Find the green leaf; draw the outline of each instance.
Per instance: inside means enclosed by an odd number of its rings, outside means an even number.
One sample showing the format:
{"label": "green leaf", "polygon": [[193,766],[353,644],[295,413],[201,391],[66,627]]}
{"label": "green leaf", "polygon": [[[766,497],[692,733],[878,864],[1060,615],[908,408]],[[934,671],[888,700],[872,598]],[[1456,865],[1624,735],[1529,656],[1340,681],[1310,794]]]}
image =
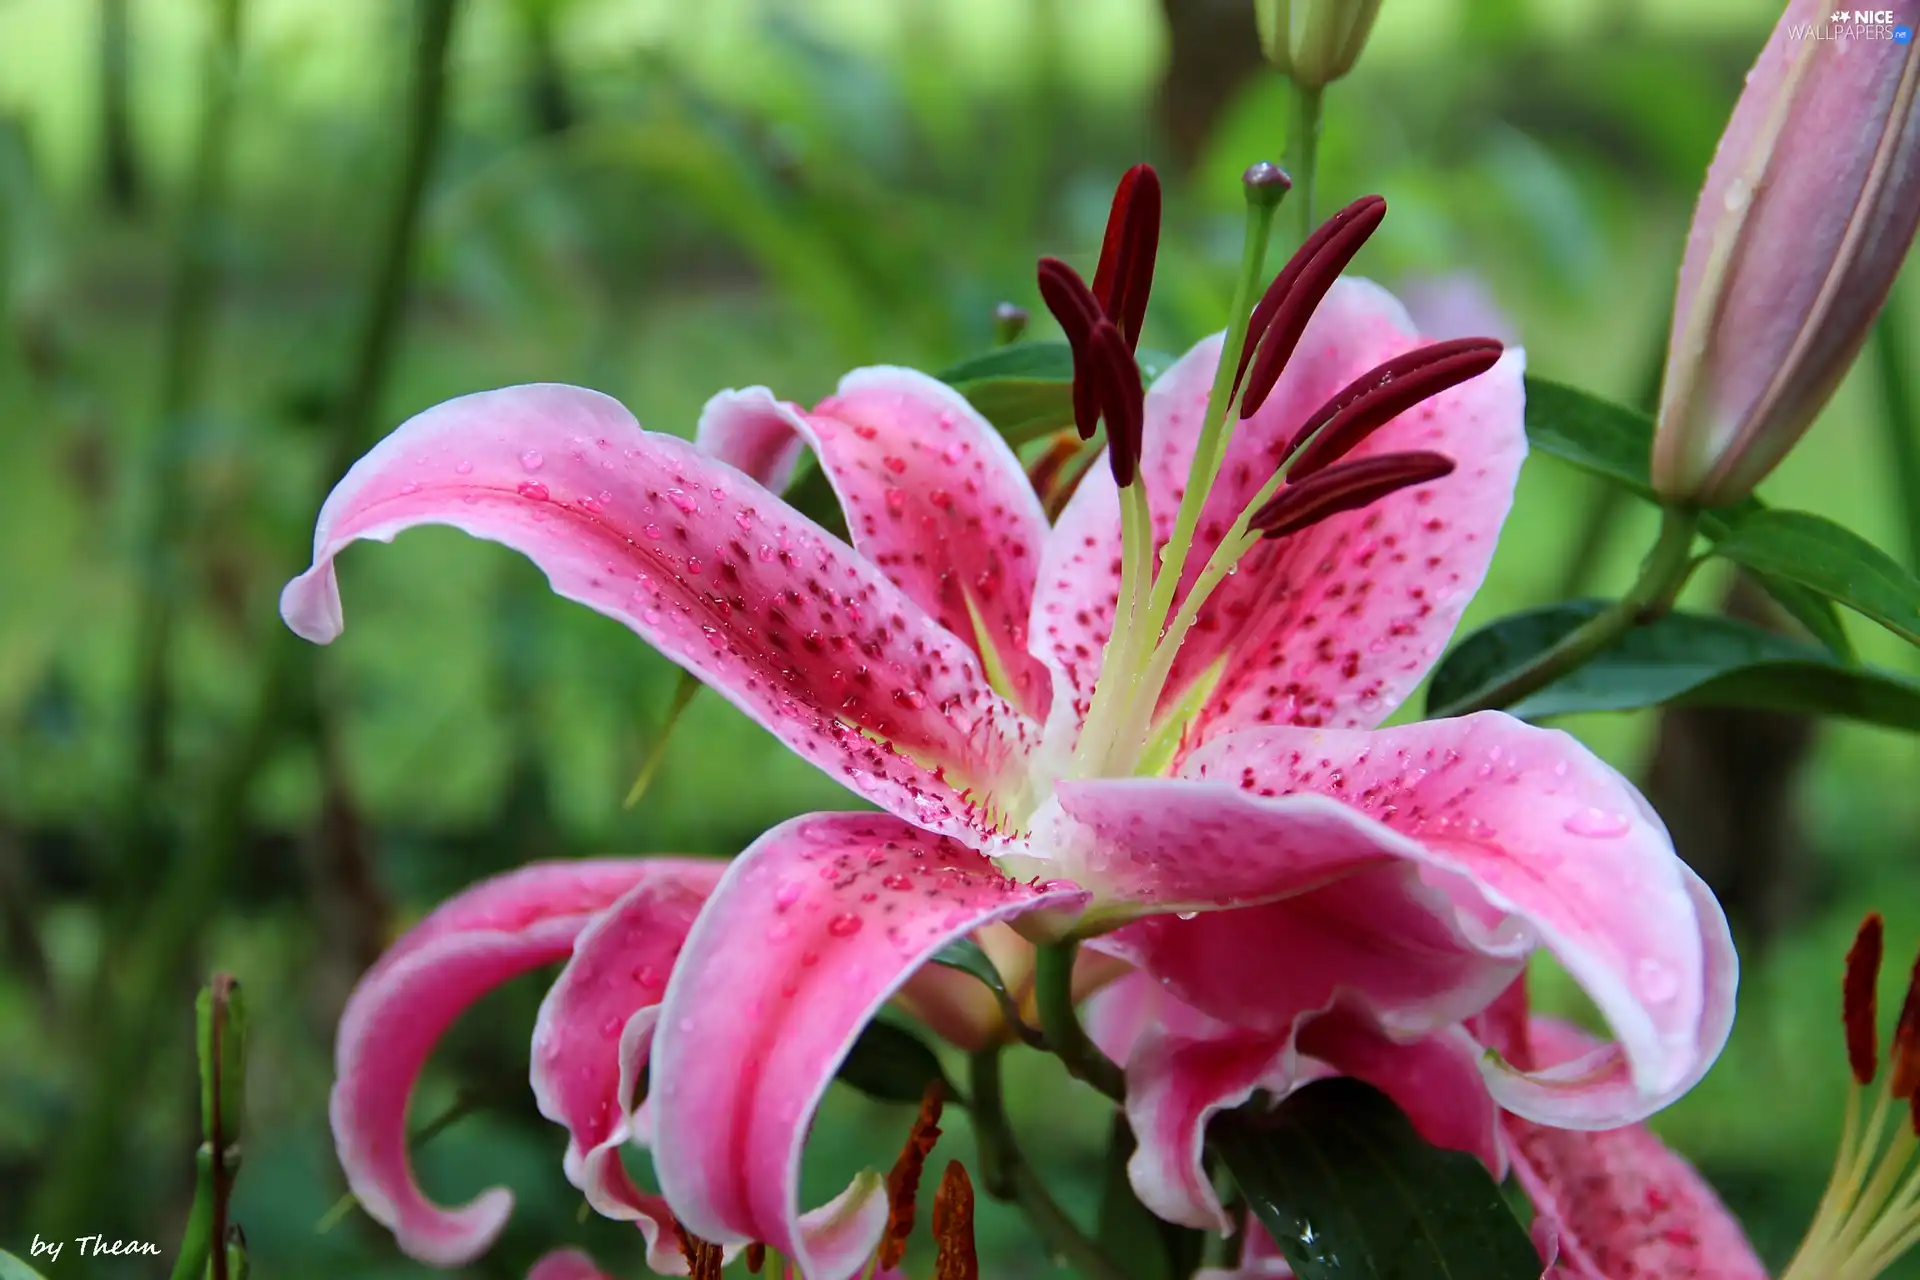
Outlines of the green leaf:
{"label": "green leaf", "polygon": [[1147,1210],[1134,1194],[1126,1168],[1137,1143],[1124,1115],[1115,1114],[1103,1171],[1096,1241],[1102,1251],[1129,1280],[1185,1280],[1203,1261],[1205,1234],[1166,1222]]}
{"label": "green leaf", "polygon": [[1005,1007],[1012,1004],[1011,997],[993,961],[972,938],[961,938],[950,944],[932,957],[932,962],[964,972],[976,978],[991,990]]}
{"label": "green leaf", "polygon": [[[1626,488],[1645,500],[1657,502],[1648,474],[1654,429],[1651,419],[1638,411],[1547,379],[1526,377],[1526,431],[1532,448]],[[1829,600],[1799,584],[1762,572],[1755,573],[1762,587],[1821,642],[1839,655],[1852,656],[1845,634]],[[1702,513],[1701,532],[1716,542],[1727,535],[1733,525],[1765,508],[1751,496],[1730,508]]]}
{"label": "green leaf", "polygon": [[0,1280],[45,1280],[41,1273],[28,1265],[13,1254],[4,1250],[0,1250]]}
{"label": "green leaf", "polygon": [[935,1054],[919,1037],[898,1025],[878,1020],[868,1023],[839,1069],[838,1079],[882,1102],[919,1103],[930,1080],[941,1080],[951,1097],[958,1097]]}
{"label": "green leaf", "polygon": [[[1581,712],[1631,710],[1660,705],[1738,706],[1823,715],[1901,729],[1920,730],[1920,684],[1899,674],[1844,661],[1817,647],[1733,619],[1674,612],[1647,626],[1635,628],[1589,663],[1507,709],[1530,721]],[[1579,601],[1510,615],[1477,631],[1448,654],[1434,675],[1427,697],[1430,714],[1446,714],[1563,637],[1606,606],[1600,601]]]}
{"label": "green leaf", "polygon": [[1920,579],[1872,544],[1838,524],[1817,515],[1795,511],[1756,510],[1741,516],[1715,545],[1716,553],[1749,569],[1804,586],[1879,623],[1912,644],[1920,644]]}
{"label": "green leaf", "polygon": [[1385,1094],[1353,1078],[1332,1078],[1307,1085],[1270,1112],[1235,1111],[1215,1122],[1208,1136],[1253,1210],[1301,1280],[1538,1280],[1541,1264],[1529,1237],[1510,1212],[1489,1173],[1472,1155],[1431,1147]]}
{"label": "green leaf", "polygon": [[[1072,353],[1064,341],[1018,343],[966,360],[936,376],[960,392],[1016,447],[1041,435],[1073,424],[1071,395]],[[1144,379],[1151,381],[1173,361],[1162,353],[1147,351],[1136,354]]]}

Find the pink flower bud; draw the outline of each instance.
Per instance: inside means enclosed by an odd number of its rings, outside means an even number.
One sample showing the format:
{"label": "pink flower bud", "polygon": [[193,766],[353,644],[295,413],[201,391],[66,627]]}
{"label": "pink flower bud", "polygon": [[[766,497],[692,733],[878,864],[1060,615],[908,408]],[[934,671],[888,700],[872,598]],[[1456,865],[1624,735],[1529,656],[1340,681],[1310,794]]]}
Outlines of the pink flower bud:
{"label": "pink flower bud", "polygon": [[1718,507],[1742,498],[1775,466],[1817,415],[1845,373],[1887,296],[1920,220],[1920,47],[1872,10],[1831,22],[1824,4],[1792,0],[1751,72],[1712,162],[1697,206],[1682,266],[1652,462],[1653,485],[1666,500]]}

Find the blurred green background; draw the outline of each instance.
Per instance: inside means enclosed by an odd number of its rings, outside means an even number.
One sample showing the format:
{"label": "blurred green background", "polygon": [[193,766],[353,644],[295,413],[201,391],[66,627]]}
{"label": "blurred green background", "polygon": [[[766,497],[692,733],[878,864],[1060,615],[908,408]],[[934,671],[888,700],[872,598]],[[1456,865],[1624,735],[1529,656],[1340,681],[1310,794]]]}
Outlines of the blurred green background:
{"label": "blurred green background", "polygon": [[[333,1024],[352,982],[394,932],[450,891],[529,858],[637,851],[736,852],[777,819],[850,799],[714,697],[696,699],[644,801],[620,807],[672,694],[673,668],[614,623],[548,596],[538,572],[508,552],[435,529],[345,559],[350,629],[328,652],[304,650],[277,626],[276,592],[305,562],[313,515],[344,460],[406,416],[454,394],[526,380],[581,382],[619,396],[653,429],[686,434],[714,390],[755,384],[810,402],[860,362],[939,368],[989,346],[995,302],[1033,306],[1037,254],[1090,262],[1118,171],[1151,158],[1169,181],[1169,221],[1145,345],[1174,352],[1221,324],[1239,232],[1239,170],[1285,145],[1284,90],[1258,61],[1248,0],[238,0],[237,62],[219,57],[225,0],[0,0],[0,1247],[93,1232],[175,1245],[192,1184],[191,996],[210,967],[238,973],[255,1008],[248,1139],[235,1205],[262,1276],[422,1275],[360,1214],[315,1229],[342,1191],[325,1125]],[[1388,0],[1358,72],[1328,92],[1321,205],[1379,190],[1393,211],[1357,269],[1415,293],[1466,280],[1498,305],[1536,371],[1629,401],[1648,397],[1691,199],[1745,71],[1779,9],[1769,0]],[[1775,1263],[1805,1226],[1830,1164],[1845,1076],[1836,1007],[1840,959],[1861,911],[1887,910],[1899,969],[1919,931],[1920,742],[1865,728],[1641,715],[1568,725],[1654,791],[1683,849],[1727,895],[1747,957],[1739,1028],[1717,1071],[1658,1125],[1711,1175]],[[423,1084],[417,1118],[472,1088],[491,1102],[422,1153],[425,1185],[449,1201],[502,1182],[520,1197],[507,1237],[471,1274],[514,1277],[551,1244],[588,1243],[611,1270],[640,1274],[635,1232],[582,1219],[558,1168],[563,1135],[532,1111],[524,1055],[543,978],[504,990],[456,1028]],[[1650,511],[1606,506],[1586,477],[1535,459],[1471,626],[1513,609],[1622,586],[1652,534]],[[1762,490],[1899,548],[1874,371],[1864,359],[1810,440]],[[1070,1209],[1091,1211],[1107,1132],[1100,1108],[1037,1060],[1015,1074],[1013,1118]],[[808,1158],[822,1196],[859,1163],[888,1163],[911,1116],[836,1090]],[[1042,1275],[1052,1268],[1020,1221],[990,1205],[982,1218],[989,1275]],[[451,8],[443,128],[422,130],[421,30]],[[1853,628],[1863,657],[1912,670],[1914,654],[1870,625]],[[143,1275],[142,1263],[72,1258],[50,1275]],[[409,174],[423,182],[412,234],[395,217]],[[1688,599],[1717,608],[1729,582],[1706,573]],[[957,1115],[943,1151],[970,1153]]]}

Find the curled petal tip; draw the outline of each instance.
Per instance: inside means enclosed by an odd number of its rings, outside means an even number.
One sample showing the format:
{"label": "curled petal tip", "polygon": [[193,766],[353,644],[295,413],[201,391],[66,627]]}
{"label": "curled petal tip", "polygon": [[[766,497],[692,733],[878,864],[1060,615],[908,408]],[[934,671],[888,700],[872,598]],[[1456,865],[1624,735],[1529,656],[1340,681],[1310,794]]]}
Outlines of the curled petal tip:
{"label": "curled petal tip", "polygon": [[330,644],[344,629],[343,609],[333,564],[329,561],[315,566],[288,582],[282,591],[279,606],[282,618],[290,629],[303,639],[316,644]]}

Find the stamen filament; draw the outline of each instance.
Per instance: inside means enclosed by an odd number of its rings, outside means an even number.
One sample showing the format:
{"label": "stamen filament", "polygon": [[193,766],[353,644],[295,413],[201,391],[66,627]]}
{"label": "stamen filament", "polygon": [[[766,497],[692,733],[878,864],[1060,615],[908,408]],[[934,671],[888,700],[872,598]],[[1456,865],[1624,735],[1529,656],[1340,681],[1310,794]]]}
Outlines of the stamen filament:
{"label": "stamen filament", "polygon": [[1144,620],[1156,637],[1172,606],[1172,597],[1182,574],[1208,492],[1223,460],[1231,430],[1230,408],[1237,391],[1239,359],[1251,319],[1253,302],[1258,293],[1274,216],[1286,185],[1272,181],[1264,171],[1272,167],[1256,165],[1245,175],[1248,212],[1239,277],[1236,282],[1229,314],[1230,321],[1173,529],[1160,559],[1160,567]]}
{"label": "stamen filament", "polygon": [[1130,701],[1135,682],[1132,676],[1136,649],[1148,633],[1142,624],[1143,600],[1152,572],[1152,522],[1144,478],[1136,475],[1132,483],[1119,491],[1122,530],[1121,579],[1113,621],[1093,699],[1076,748],[1079,777],[1099,776],[1113,744],[1113,720]]}

